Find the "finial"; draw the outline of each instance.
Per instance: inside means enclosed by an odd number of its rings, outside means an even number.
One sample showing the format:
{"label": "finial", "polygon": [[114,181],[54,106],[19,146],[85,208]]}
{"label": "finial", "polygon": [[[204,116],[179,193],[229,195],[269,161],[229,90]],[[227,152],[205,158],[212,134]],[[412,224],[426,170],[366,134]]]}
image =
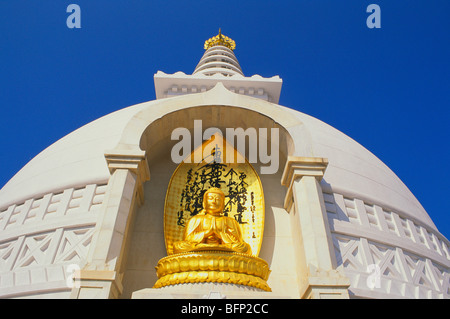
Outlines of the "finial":
{"label": "finial", "polygon": [[234,50],[236,46],[235,41],[234,41],[230,38],[226,36],[221,33],[221,28],[219,28],[219,34],[216,36],[211,38],[206,41],[205,40],[204,49],[206,50],[214,46],[221,45],[226,47],[232,50]]}

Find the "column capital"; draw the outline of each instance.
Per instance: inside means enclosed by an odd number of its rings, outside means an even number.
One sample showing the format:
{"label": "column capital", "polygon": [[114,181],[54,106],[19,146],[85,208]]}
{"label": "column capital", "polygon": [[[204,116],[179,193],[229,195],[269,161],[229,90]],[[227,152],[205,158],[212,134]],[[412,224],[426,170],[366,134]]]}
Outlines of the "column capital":
{"label": "column capital", "polygon": [[296,179],[301,178],[305,176],[311,176],[316,178],[319,183],[323,177],[326,169],[328,165],[328,159],[324,158],[316,157],[305,157],[289,156],[286,162],[281,181],[281,184],[288,188],[285,200],[284,206],[287,211],[289,211],[292,205],[292,188],[293,184]]}
{"label": "column capital", "polygon": [[143,204],[144,200],[143,187],[143,183],[150,179],[150,173],[146,156],[146,152],[141,150],[111,150],[105,152],[105,158],[107,162],[109,170],[112,176],[117,169],[123,169],[128,170],[135,174],[137,178],[137,191],[139,204]]}
{"label": "column capital", "polygon": [[328,164],[328,159],[324,158],[316,157],[303,157],[289,156],[286,163],[283,174],[281,184],[288,187],[292,182],[292,180],[298,177],[309,176],[315,176],[319,181],[323,178],[326,168]]}
{"label": "column capital", "polygon": [[137,175],[142,177],[144,181],[150,179],[150,174],[147,162],[146,155],[146,151],[126,150],[110,150],[105,152],[105,158],[108,164],[108,169],[112,175],[116,169],[126,169],[130,170]]}

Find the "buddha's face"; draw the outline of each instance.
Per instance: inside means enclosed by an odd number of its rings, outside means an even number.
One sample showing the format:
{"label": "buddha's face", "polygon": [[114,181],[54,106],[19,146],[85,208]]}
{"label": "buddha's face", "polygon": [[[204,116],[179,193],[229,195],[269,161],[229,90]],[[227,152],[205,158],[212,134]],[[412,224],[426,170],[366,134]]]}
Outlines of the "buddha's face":
{"label": "buddha's face", "polygon": [[210,213],[215,214],[222,212],[223,208],[224,200],[222,195],[218,193],[212,192],[210,192],[205,195],[204,205],[205,210]]}

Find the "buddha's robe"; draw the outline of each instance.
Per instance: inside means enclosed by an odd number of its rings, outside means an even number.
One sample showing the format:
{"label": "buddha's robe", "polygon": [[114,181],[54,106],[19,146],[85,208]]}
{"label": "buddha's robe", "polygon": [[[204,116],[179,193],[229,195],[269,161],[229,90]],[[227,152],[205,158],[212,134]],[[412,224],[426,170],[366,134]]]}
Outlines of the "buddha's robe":
{"label": "buddha's robe", "polygon": [[195,250],[196,249],[203,248],[220,249],[221,248],[230,249],[237,252],[251,254],[251,247],[243,241],[239,224],[234,218],[223,216],[216,216],[203,212],[193,216],[189,221],[185,229],[184,240],[174,243],[174,252],[176,253]]}

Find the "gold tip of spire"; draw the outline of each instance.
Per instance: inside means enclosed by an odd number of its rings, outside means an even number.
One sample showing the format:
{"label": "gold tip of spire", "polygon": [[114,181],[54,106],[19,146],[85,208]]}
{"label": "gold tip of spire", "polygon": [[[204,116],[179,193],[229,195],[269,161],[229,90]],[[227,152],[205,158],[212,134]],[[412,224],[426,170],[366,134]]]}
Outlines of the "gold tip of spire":
{"label": "gold tip of spire", "polygon": [[226,47],[232,50],[234,50],[236,46],[235,41],[234,41],[230,38],[226,36],[221,34],[221,28],[219,28],[219,34],[216,36],[209,39],[205,41],[204,48],[206,50],[214,46],[221,45]]}

